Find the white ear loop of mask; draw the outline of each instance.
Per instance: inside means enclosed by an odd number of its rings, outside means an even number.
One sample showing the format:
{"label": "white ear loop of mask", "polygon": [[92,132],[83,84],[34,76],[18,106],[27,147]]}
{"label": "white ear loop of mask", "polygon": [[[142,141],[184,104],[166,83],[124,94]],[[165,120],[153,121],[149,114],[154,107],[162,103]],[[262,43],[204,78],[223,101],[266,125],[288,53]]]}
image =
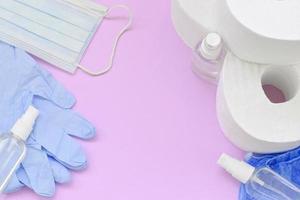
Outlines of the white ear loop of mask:
{"label": "white ear loop of mask", "polygon": [[111,7],[108,10],[105,17],[107,17],[107,16],[111,11],[112,10],[116,8],[122,8],[128,11],[128,23],[122,28],[117,36],[116,36],[111,53],[108,65],[104,68],[98,71],[94,72],[83,66],[79,64],[76,66],[79,68],[83,71],[90,75],[95,76],[97,76],[102,75],[106,73],[112,68],[114,60],[116,53],[117,47],[120,40],[120,39],[125,32],[128,31],[131,25],[133,20],[133,16],[132,12],[128,6],[124,5],[115,5]]}

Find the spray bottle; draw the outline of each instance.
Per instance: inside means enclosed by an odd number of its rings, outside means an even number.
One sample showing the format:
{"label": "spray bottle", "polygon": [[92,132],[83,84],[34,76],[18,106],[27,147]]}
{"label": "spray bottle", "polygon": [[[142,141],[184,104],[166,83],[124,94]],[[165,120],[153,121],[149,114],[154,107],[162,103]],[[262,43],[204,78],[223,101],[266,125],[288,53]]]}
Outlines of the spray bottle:
{"label": "spray bottle", "polygon": [[300,199],[300,189],[290,182],[271,169],[267,167],[256,169],[252,166],[245,162],[237,160],[225,154],[222,154],[217,163],[222,167],[235,178],[244,184],[245,184],[246,192],[252,197],[257,200],[293,200]]}
{"label": "spray bottle", "polygon": [[9,181],[12,175],[16,170],[25,157],[26,153],[26,147],[25,143],[32,130],[35,120],[39,113],[37,109],[30,105],[29,107],[22,117],[18,119],[12,128],[11,133],[3,135],[0,139],[0,192],[2,193]]}

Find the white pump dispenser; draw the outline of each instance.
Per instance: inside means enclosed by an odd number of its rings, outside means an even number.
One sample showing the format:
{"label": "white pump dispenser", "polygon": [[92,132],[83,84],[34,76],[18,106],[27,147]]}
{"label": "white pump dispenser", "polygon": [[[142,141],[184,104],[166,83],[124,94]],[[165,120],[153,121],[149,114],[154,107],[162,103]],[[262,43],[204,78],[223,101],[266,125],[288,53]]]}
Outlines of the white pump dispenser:
{"label": "white pump dispenser", "polygon": [[224,55],[222,39],[219,34],[215,33],[209,33],[196,47],[193,55],[192,70],[200,77],[211,82],[216,84],[218,82],[219,72],[221,71],[221,67],[224,59]]}

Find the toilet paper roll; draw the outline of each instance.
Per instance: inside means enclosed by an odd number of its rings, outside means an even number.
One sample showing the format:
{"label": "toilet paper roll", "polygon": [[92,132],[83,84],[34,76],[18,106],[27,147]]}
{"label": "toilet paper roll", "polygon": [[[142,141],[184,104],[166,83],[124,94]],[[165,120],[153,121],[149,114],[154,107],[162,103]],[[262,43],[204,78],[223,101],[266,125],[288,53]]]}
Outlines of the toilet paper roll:
{"label": "toilet paper roll", "polygon": [[216,6],[219,2],[224,0],[172,0],[171,5],[171,11],[172,21],[177,32],[186,44],[191,48],[195,48],[198,43],[210,32],[214,32],[217,25],[217,6]]}
{"label": "toilet paper roll", "polygon": [[225,0],[218,3],[218,25],[216,28],[232,52],[240,58],[253,62],[281,65],[294,64],[300,64],[300,0]]}
{"label": "toilet paper roll", "polygon": [[193,48],[210,32],[217,32],[222,36],[225,46],[241,59],[253,62],[278,65],[299,64],[300,60],[300,0],[172,0],[172,7],[171,11],[173,24],[178,34],[189,47]]}
{"label": "toilet paper roll", "polygon": [[[296,147],[300,145],[300,96],[299,92],[300,74],[300,66],[279,66],[261,65],[243,61],[229,52],[225,59],[219,82],[217,100],[217,111],[220,124],[226,137],[241,149],[248,151],[262,153],[271,153],[285,151]],[[269,84],[281,89],[285,96],[286,101],[282,103],[272,103],[265,94],[262,85]]]}

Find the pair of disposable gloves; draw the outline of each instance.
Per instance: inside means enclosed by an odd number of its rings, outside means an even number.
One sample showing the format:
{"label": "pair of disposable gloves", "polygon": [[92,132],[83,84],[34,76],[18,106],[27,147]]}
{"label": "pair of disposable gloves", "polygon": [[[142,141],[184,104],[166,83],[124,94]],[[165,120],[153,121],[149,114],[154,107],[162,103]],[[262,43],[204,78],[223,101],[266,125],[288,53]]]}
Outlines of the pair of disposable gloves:
{"label": "pair of disposable gloves", "polygon": [[[274,154],[248,154],[245,159],[249,164],[253,166],[257,169],[264,167],[268,167],[295,185],[295,186],[300,187],[300,147],[297,148],[286,152]],[[240,200],[258,200],[260,199],[256,199],[249,194],[247,192],[245,185],[242,184],[240,188],[240,192],[239,197]]]}
{"label": "pair of disposable gloves", "polygon": [[36,193],[43,196],[50,197],[54,195],[55,191],[55,183],[65,183],[70,181],[70,170],[79,170],[85,168],[86,164],[86,157],[82,149],[72,136],[83,139],[91,139],[95,134],[95,129],[89,122],[76,113],[71,110],[75,103],[76,99],[46,71],[41,68],[29,55],[22,50],[11,46],[4,43],[0,43],[0,133],[7,133],[16,121],[25,111],[31,104],[41,112],[36,122],[32,133],[27,141],[28,150],[25,159],[13,176],[6,189],[5,192],[14,192],[25,186],[31,189]]}

